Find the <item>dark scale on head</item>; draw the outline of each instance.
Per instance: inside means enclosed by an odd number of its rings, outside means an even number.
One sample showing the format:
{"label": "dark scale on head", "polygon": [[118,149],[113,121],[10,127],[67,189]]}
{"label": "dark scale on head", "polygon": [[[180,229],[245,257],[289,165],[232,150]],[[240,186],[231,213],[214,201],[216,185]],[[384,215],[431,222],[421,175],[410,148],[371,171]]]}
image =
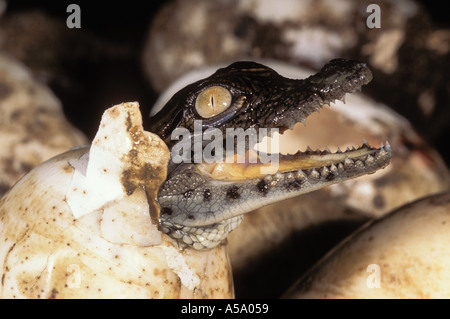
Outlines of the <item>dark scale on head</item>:
{"label": "dark scale on head", "polygon": [[211,200],[212,195],[210,190],[208,189],[206,189],[203,194],[203,197],[204,201],[207,201]]}
{"label": "dark scale on head", "polygon": [[236,199],[240,198],[240,194],[238,192],[239,188],[236,186],[231,186],[227,191],[226,195],[227,199]]}
{"label": "dark scale on head", "polygon": [[191,198],[193,194],[193,191],[191,190],[189,190],[184,193],[184,198],[188,199],[186,198]]}
{"label": "dark scale on head", "polygon": [[334,173],[330,171],[326,177],[327,182],[328,181],[332,181],[331,180],[335,179],[335,177],[336,177]]}
{"label": "dark scale on head", "polygon": [[260,192],[265,196],[268,192],[269,188],[269,184],[263,179],[259,181],[256,186],[259,192]]}
{"label": "dark scale on head", "polygon": [[170,215],[174,212],[173,211],[171,208],[167,207],[162,207],[161,212],[161,214],[166,215]]}

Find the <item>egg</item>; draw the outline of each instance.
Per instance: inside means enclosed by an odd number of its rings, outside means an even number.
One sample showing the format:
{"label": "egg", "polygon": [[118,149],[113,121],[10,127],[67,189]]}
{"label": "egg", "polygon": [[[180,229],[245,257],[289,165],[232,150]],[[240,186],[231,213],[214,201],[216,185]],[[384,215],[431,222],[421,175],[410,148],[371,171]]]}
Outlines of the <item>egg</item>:
{"label": "egg", "polygon": [[299,280],[286,294],[286,298],[450,298],[450,251],[447,244],[450,238],[450,192],[440,194],[430,196],[406,205],[380,219],[371,222],[349,237],[334,249],[303,276]]}
{"label": "egg", "polygon": [[0,52],[0,147],[2,151],[0,155],[0,197],[23,175],[42,162],[65,151],[71,147],[88,143],[87,138],[65,118],[61,103],[51,90],[44,84],[40,83],[27,67],[19,62],[15,58],[4,53]]}
{"label": "egg", "polygon": [[165,180],[167,163],[170,154],[166,145],[154,134],[144,131],[138,103],[123,103],[105,111],[97,133],[90,147],[79,147],[50,159],[32,170],[15,184],[0,200],[0,298],[231,298],[234,292],[228,256],[224,245],[205,251],[181,249],[175,241],[165,236],[158,230],[159,206],[156,200],[156,194],[160,184]]}

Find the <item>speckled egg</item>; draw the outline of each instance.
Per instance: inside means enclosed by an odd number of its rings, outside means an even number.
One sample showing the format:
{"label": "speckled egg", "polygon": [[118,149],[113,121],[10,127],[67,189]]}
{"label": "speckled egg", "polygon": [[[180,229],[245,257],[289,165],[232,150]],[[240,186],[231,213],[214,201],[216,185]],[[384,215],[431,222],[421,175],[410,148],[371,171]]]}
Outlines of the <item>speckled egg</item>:
{"label": "speckled egg", "polygon": [[228,256],[223,245],[208,251],[180,250],[175,242],[158,231],[159,206],[156,202],[156,192],[166,176],[166,167],[169,156],[167,146],[155,135],[143,130],[141,117],[137,103],[124,103],[111,108],[104,113],[98,132],[90,147],[81,147],[62,154],[51,159],[34,169],[18,182],[0,201],[0,297],[5,298],[230,298],[234,293]]}
{"label": "speckled egg", "polygon": [[2,151],[0,155],[0,197],[22,176],[40,163],[77,145],[87,144],[88,140],[82,133],[68,122],[64,115],[61,103],[48,87],[38,81],[25,66],[12,57],[4,53],[0,53],[0,147]]}
{"label": "speckled egg", "polygon": [[288,292],[284,297],[295,298],[450,298],[450,257],[448,244],[450,231],[450,193],[444,193],[425,198],[409,204],[380,219],[368,224],[343,242],[300,279]]}

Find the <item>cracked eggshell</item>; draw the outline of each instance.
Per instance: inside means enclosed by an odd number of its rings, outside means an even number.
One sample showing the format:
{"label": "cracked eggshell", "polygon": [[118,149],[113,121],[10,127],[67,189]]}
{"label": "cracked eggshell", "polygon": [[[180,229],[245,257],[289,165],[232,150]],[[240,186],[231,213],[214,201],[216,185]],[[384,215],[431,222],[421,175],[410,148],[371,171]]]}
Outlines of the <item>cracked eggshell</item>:
{"label": "cracked eggshell", "polygon": [[6,298],[233,298],[233,288],[230,267],[226,250],[224,245],[208,251],[179,250],[175,242],[158,231],[156,222],[159,216],[159,207],[156,202],[156,192],[166,176],[166,169],[169,153],[166,144],[155,135],[143,130],[141,117],[137,103],[125,103],[107,110],[103,116],[100,127],[91,147],[81,147],[52,158],[34,169],[21,179],[0,201],[0,297]]}
{"label": "cracked eggshell", "polygon": [[425,198],[409,204],[382,218],[370,223],[348,238],[338,246],[301,278],[287,293],[284,297],[293,298],[450,298],[450,249],[448,245],[450,238],[450,193],[444,193]]}

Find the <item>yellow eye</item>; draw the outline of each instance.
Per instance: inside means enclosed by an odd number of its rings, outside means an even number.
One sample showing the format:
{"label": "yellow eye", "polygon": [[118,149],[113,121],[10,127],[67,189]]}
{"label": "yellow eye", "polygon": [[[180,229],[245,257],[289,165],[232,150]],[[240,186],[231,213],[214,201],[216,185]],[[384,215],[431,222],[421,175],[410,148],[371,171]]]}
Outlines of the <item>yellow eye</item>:
{"label": "yellow eye", "polygon": [[206,118],[210,118],[221,113],[227,109],[231,104],[232,98],[231,94],[229,90],[221,86],[213,86],[207,88],[200,93],[197,97],[195,104],[196,111],[201,117]]}

